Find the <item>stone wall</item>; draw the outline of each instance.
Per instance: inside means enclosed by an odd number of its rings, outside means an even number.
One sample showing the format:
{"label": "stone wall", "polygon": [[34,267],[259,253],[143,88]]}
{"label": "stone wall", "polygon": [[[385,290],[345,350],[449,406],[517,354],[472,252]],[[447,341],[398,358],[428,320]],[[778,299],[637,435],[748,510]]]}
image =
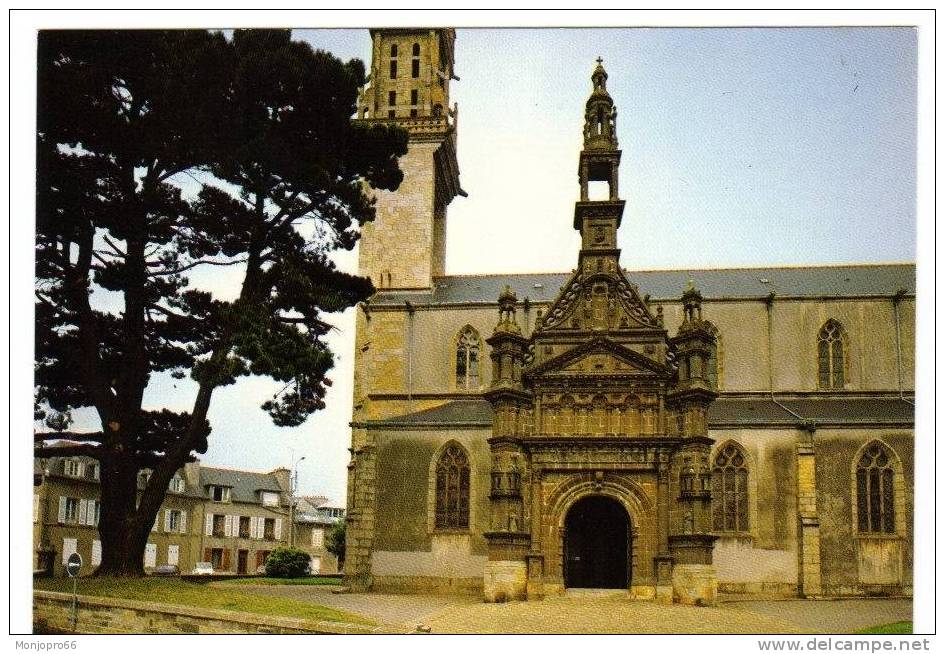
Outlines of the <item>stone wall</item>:
{"label": "stone wall", "polygon": [[[86,634],[345,634],[403,633],[389,626],[369,626],[336,622],[277,617],[251,613],[177,606],[112,598],[79,596],[76,632]],[[33,599],[33,624],[35,633],[72,632],[71,594],[34,590]]]}

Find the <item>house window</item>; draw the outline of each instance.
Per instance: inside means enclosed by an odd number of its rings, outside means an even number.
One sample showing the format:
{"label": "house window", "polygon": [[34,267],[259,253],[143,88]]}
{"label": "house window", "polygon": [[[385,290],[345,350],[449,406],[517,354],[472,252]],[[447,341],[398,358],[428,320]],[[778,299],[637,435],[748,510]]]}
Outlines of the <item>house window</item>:
{"label": "house window", "polygon": [[214,502],[230,502],[230,488],[221,486],[211,486],[211,496]]}
{"label": "house window", "polygon": [[264,522],[264,526],[263,537],[266,540],[276,540],[275,531],[275,519],[271,518],[266,518]]}
{"label": "house window", "polygon": [[224,552],[222,548],[212,548],[210,554],[211,554],[210,559],[213,569],[215,570],[224,569],[223,557],[224,559],[223,552]]}
{"label": "house window", "polygon": [[167,520],[166,531],[172,533],[182,533],[182,512],[179,510],[169,510],[167,513]]}
{"label": "house window", "polygon": [[93,480],[98,480],[100,476],[100,465],[96,462],[91,462],[87,464],[85,474],[86,478]]}
{"label": "house window", "polygon": [[436,466],[436,494],[435,527],[445,529],[460,529],[467,528],[469,523],[469,497],[470,469],[467,455],[464,449],[456,443],[451,443],[442,452]]}
{"label": "house window", "polygon": [[396,114],[395,110],[392,109],[388,111],[388,116],[389,118],[393,118],[397,115]]}
{"label": "house window", "polygon": [[169,486],[171,492],[179,493],[183,493],[185,489],[185,483],[183,478],[177,475],[175,475],[172,479]]}
{"label": "house window", "polygon": [[456,353],[456,384],[458,389],[474,390],[479,388],[479,356],[481,344],[478,332],[470,326],[466,326],[460,333],[457,340]]}
{"label": "house window", "polygon": [[275,492],[263,491],[262,494],[262,504],[266,506],[278,506],[280,497],[279,493]]}
{"label": "house window", "polygon": [[859,533],[895,533],[895,501],[893,455],[881,443],[873,443],[864,450],[857,463],[856,476],[857,527]]}
{"label": "house window", "polygon": [[212,535],[216,537],[225,537],[226,533],[226,524],[225,520],[226,516],[221,514],[213,514],[212,531]]}
{"label": "house window", "polygon": [[82,475],[82,463],[77,459],[67,459],[64,463],[64,472],[67,476],[78,477]]}
{"label": "house window", "polygon": [[748,470],[744,453],[737,445],[730,443],[721,449],[717,455],[712,472],[713,486],[712,506],[713,510],[713,529],[718,532],[747,532],[749,527],[748,520],[749,505],[748,496]]}
{"label": "house window", "polygon": [[391,106],[395,106],[397,103],[397,95],[396,91],[389,91],[388,98],[388,104]]}
{"label": "house window", "polygon": [[411,105],[417,105],[418,103],[418,90],[416,89],[412,89],[410,93],[410,97]]}
{"label": "house window", "polygon": [[79,511],[80,500],[76,498],[65,498],[65,509],[64,522],[69,523],[78,523]]}
{"label": "house window", "polygon": [[410,117],[417,117],[418,115],[418,111],[416,108],[412,108],[411,110],[410,108]]}
{"label": "house window", "polygon": [[845,380],[844,369],[845,362],[842,326],[836,321],[832,319],[827,321],[821,329],[818,336],[818,386],[823,389],[839,389],[844,387]]}
{"label": "house window", "polygon": [[391,44],[390,51],[390,58],[394,58],[398,56],[398,46],[395,42],[395,44]]}
{"label": "house window", "polygon": [[391,60],[389,70],[391,79],[397,79],[397,60]]}
{"label": "house window", "polygon": [[411,63],[411,74],[412,78],[419,78],[420,74],[420,59],[414,58]]}

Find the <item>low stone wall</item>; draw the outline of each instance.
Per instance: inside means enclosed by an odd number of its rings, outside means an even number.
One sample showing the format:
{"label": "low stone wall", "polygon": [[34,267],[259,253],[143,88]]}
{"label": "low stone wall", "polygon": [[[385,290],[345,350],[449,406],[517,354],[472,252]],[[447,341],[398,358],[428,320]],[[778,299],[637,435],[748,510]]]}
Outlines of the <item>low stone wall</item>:
{"label": "low stone wall", "polygon": [[[387,634],[404,632],[392,626],[372,626],[271,616],[251,613],[198,608],[102,597],[78,596],[78,618],[76,632],[87,634],[244,634],[253,633],[282,634]],[[33,626],[36,633],[72,632],[71,612],[72,598],[71,594],[45,591],[33,591]]]}

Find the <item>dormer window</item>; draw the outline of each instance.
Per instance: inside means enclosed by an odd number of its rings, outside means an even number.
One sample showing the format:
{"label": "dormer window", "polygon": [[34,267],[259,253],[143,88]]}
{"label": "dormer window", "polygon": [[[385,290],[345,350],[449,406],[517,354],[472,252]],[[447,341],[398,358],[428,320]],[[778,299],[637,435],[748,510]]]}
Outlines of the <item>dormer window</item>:
{"label": "dormer window", "polygon": [[210,486],[210,496],[214,502],[230,502],[230,488],[223,486]]}
{"label": "dormer window", "polygon": [[185,489],[185,482],[183,478],[177,475],[175,475],[170,482],[169,487],[169,491],[176,493],[183,493]]}
{"label": "dormer window", "polygon": [[261,501],[264,506],[279,506],[280,495],[278,492],[264,491],[261,494]]}
{"label": "dormer window", "polygon": [[73,477],[80,477],[82,474],[82,462],[77,459],[68,459],[64,461],[64,474]]}

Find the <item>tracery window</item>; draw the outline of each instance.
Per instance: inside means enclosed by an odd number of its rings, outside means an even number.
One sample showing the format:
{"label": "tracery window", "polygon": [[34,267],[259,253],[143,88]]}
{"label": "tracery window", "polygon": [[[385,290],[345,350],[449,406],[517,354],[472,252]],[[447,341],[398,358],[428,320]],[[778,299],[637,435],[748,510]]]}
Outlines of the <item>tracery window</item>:
{"label": "tracery window", "polygon": [[748,470],[744,453],[736,444],[730,443],[721,449],[716,456],[712,472],[713,486],[712,504],[713,508],[713,530],[719,532],[747,532],[749,528],[748,515],[749,511],[748,480]]}
{"label": "tracery window", "polygon": [[829,319],[821,329],[818,336],[818,384],[821,389],[838,389],[844,387],[844,350],[842,326],[835,320]]}
{"label": "tracery window", "polygon": [[439,529],[463,529],[469,526],[469,501],[470,469],[467,455],[464,449],[456,443],[450,443],[443,451],[436,464],[436,489],[435,527]]}
{"label": "tracery window", "polygon": [[455,373],[456,371],[456,385],[458,389],[475,390],[479,388],[480,382],[479,378],[481,341],[478,332],[470,326],[466,326],[460,333],[457,339]]}
{"label": "tracery window", "polygon": [[868,446],[857,461],[856,472],[857,529],[861,533],[895,533],[895,503],[893,455],[881,443],[873,443]]}

